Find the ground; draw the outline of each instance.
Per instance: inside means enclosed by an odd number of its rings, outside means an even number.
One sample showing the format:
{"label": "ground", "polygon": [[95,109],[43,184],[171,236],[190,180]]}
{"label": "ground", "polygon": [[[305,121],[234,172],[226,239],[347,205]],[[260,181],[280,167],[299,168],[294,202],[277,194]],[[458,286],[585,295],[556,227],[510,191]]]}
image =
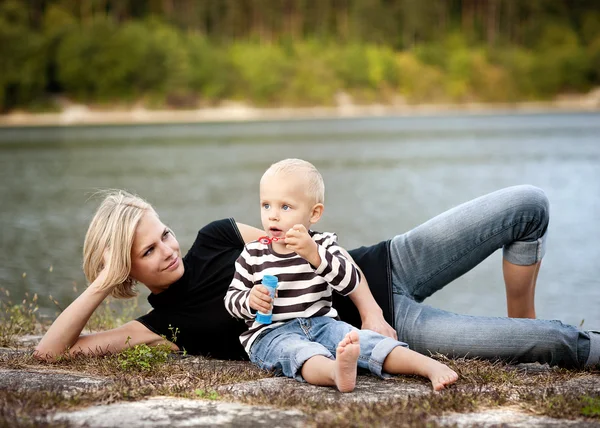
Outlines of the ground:
{"label": "ground", "polygon": [[445,360],[461,377],[456,384],[440,393],[433,393],[428,380],[401,375],[385,381],[364,373],[359,376],[356,391],[344,395],[331,388],[317,387],[273,376],[254,367],[249,362],[231,362],[184,355],[171,355],[145,347],[123,354],[94,358],[77,358],[49,364],[37,361],[30,354],[35,338],[26,345],[0,349],[0,426],[128,426],[132,427],[237,426],[488,426],[600,426],[600,368],[583,370],[567,370],[535,364],[515,365],[473,360]]}

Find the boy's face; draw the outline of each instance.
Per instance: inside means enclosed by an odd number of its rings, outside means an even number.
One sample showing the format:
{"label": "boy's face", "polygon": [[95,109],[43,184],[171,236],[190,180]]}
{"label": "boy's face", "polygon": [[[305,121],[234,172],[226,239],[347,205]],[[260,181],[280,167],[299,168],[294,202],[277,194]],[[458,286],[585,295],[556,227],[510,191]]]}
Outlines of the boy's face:
{"label": "boy's face", "polygon": [[310,228],[313,209],[316,204],[314,200],[306,194],[307,180],[299,174],[282,174],[280,173],[263,176],[260,186],[261,221],[265,232],[271,237],[283,238],[288,230],[297,224],[302,224],[308,229]]}

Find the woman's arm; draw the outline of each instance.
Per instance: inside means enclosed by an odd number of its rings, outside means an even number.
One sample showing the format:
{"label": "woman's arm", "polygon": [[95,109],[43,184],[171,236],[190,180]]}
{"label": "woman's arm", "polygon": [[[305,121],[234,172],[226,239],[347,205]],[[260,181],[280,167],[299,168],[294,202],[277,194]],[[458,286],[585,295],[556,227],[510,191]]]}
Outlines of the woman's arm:
{"label": "woman's arm", "polygon": [[352,301],[358,310],[362,321],[362,329],[368,329],[392,338],[397,339],[397,331],[389,325],[385,319],[381,308],[375,300],[369,288],[365,275],[356,264],[348,252],[343,248],[339,247],[343,255],[353,263],[361,274],[361,279],[359,284],[353,292],[348,296]]}
{"label": "woman's arm", "polygon": [[265,235],[264,231],[248,225],[240,223],[236,223],[237,226],[241,234],[245,244],[258,240],[260,237]]}
{"label": "woman's arm", "polygon": [[[132,321],[118,328],[103,332],[86,335],[81,335],[82,330],[94,311],[111,292],[110,286],[100,290],[98,285],[103,283],[104,272],[102,272],[94,282],[74,301],[61,313],[48,330],[36,348],[34,355],[39,359],[52,360],[64,355],[67,350],[69,355],[82,354],[89,355],[100,355],[112,352],[117,352],[128,346],[133,346],[140,343],[155,344],[166,342],[162,337],[153,332],[137,321]],[[178,349],[173,343],[173,349]]]}

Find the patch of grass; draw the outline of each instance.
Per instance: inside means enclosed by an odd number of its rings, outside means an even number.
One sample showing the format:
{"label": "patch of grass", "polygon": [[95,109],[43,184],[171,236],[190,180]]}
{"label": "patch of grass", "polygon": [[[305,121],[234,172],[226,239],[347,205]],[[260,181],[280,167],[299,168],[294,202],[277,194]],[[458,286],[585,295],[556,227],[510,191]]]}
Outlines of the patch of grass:
{"label": "patch of grass", "polygon": [[0,346],[5,347],[18,345],[17,339],[21,336],[35,333],[38,329],[39,321],[37,317],[38,306],[37,303],[38,297],[35,293],[31,298],[27,292],[24,300],[19,304],[13,304],[11,300],[9,291],[0,287]]}
{"label": "patch of grass", "polygon": [[165,364],[171,352],[171,347],[167,344],[160,344],[155,346],[151,346],[144,344],[139,344],[125,349],[116,355],[116,356],[120,369],[124,371],[148,371],[153,370],[156,366]]}
{"label": "patch of grass", "polygon": [[597,397],[583,396],[582,401],[584,406],[581,411],[582,416],[600,418],[600,397],[596,396]]}
{"label": "patch of grass", "polygon": [[600,418],[600,394],[583,394],[577,391],[559,391],[555,389],[550,389],[542,394],[528,393],[520,394],[519,400],[522,407],[532,412],[555,418],[564,419],[574,419],[582,417],[599,420]]}
{"label": "patch of grass", "polygon": [[193,392],[195,393],[197,397],[204,399],[212,400],[216,400],[220,398],[219,394],[215,391],[209,391],[202,389],[197,389]]}

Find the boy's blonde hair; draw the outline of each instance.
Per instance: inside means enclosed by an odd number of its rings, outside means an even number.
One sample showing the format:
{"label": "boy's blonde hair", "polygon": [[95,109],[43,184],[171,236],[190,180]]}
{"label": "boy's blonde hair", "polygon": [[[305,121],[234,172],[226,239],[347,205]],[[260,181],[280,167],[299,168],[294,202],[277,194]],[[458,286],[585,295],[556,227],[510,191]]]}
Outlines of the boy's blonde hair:
{"label": "boy's blonde hair", "polygon": [[155,212],[151,205],[141,198],[122,190],[109,190],[101,192],[105,197],[96,212],[90,224],[85,238],[83,250],[83,268],[85,276],[90,283],[96,279],[104,267],[104,254],[110,249],[111,257],[109,262],[110,270],[104,283],[99,285],[101,289],[116,284],[111,293],[114,298],[127,298],[136,296],[135,280],[130,277],[131,265],[131,252],[137,227],[141,219],[146,212]]}
{"label": "boy's blonde hair", "polygon": [[309,162],[300,159],[290,158],[272,164],[263,175],[264,177],[281,173],[286,174],[302,174],[307,181],[307,185],[306,192],[308,196],[314,199],[315,203],[324,203],[325,189],[324,181],[320,173],[314,165]]}

